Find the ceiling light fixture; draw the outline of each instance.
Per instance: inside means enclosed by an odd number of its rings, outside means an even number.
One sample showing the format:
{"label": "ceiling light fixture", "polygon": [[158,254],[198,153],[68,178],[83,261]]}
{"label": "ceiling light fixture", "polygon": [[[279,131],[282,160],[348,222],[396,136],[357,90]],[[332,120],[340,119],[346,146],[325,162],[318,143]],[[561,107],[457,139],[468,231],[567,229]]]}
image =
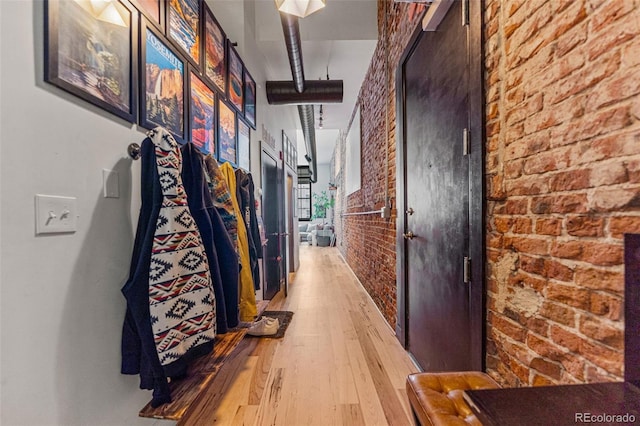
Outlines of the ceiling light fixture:
{"label": "ceiling light fixture", "polygon": [[326,0],[275,0],[276,5],[278,10],[281,12],[297,16],[303,18],[325,7],[326,3]]}

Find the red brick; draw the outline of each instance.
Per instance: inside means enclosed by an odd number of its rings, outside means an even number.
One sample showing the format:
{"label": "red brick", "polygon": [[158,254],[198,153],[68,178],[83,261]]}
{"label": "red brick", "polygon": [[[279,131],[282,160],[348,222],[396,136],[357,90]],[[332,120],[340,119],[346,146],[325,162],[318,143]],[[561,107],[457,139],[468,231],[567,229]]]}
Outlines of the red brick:
{"label": "red brick", "polygon": [[640,216],[614,216],[609,219],[609,230],[612,237],[622,239],[624,233],[640,233]]}
{"label": "red brick", "polygon": [[563,305],[549,301],[544,301],[540,309],[540,315],[552,321],[571,327],[575,326],[575,319],[576,317],[575,310],[564,305]]}
{"label": "red brick", "polygon": [[579,240],[574,240],[570,241],[554,241],[550,249],[551,255],[562,258],[579,260],[591,263],[595,265],[617,265],[622,263],[622,247],[618,244],[597,243]]}
{"label": "red brick", "polygon": [[587,210],[586,206],[588,200],[586,194],[568,194],[564,195],[555,195],[536,197],[532,199],[531,211],[535,214],[570,213],[585,213]]}
{"label": "red brick", "polygon": [[504,241],[505,247],[509,247],[514,249],[520,252],[532,254],[536,254],[541,255],[548,254],[549,250],[549,241],[545,239],[537,238],[515,237],[506,237]]}
{"label": "red brick", "polygon": [[605,269],[586,267],[578,267],[576,270],[576,274],[575,281],[580,284],[580,286],[595,290],[600,290],[609,291],[622,294],[624,287],[624,276],[622,272]]}
{"label": "red brick", "polygon": [[515,340],[520,342],[524,342],[526,334],[526,330],[520,325],[499,315],[491,314],[490,319],[494,330],[499,331]]}
{"label": "red brick", "polygon": [[585,362],[583,358],[576,355],[572,353],[564,353],[562,358],[560,361],[567,373],[571,374],[575,378],[580,381],[583,381],[585,376],[584,369],[585,371]]}
{"label": "red brick", "polygon": [[574,170],[556,173],[552,177],[549,183],[549,187],[552,192],[567,191],[588,188],[590,184],[590,170],[578,169],[579,170]]}
{"label": "red brick", "polygon": [[621,376],[623,367],[623,355],[622,351],[616,351],[601,344],[585,340],[581,342],[579,353],[596,365],[617,376]]}
{"label": "red brick", "polygon": [[545,267],[545,260],[540,257],[534,257],[521,254],[519,258],[520,262],[519,265],[522,270],[532,274],[544,275],[546,270]]}
{"label": "red brick", "polygon": [[589,46],[589,60],[593,60],[598,58],[605,53],[610,51],[614,48],[623,44],[625,41],[633,39],[638,33],[639,28],[637,24],[637,15],[633,14],[628,14],[615,25],[608,26],[607,28],[592,36]]}
{"label": "red brick", "polygon": [[508,180],[506,183],[506,193],[510,196],[535,195],[547,193],[549,192],[548,187],[548,177],[535,175],[537,176],[530,176],[524,177],[514,180]]}
{"label": "red brick", "polygon": [[591,20],[591,29],[595,32],[599,31],[606,26],[615,25],[616,22],[622,17],[633,10],[633,2],[623,1],[612,1],[610,2],[602,2],[602,7],[598,9],[597,13],[594,14]]}
{"label": "red brick", "polygon": [[536,386],[549,386],[557,384],[557,383],[545,377],[534,373],[531,385],[535,387]]}
{"label": "red brick", "polygon": [[528,205],[528,199],[525,198],[521,199],[510,199],[506,200],[504,207],[504,213],[514,215],[522,215],[527,213]]}
{"label": "red brick", "polygon": [[532,333],[527,334],[527,339],[526,343],[528,347],[541,356],[554,360],[559,361],[564,358],[563,357],[564,350],[551,341],[540,337]]}
{"label": "red brick", "polygon": [[565,225],[568,235],[578,236],[599,237],[604,236],[604,217],[597,217],[582,215],[576,216],[567,216]]}
{"label": "red brick", "polygon": [[545,259],[545,275],[549,278],[561,281],[569,282],[573,280],[574,274],[574,269],[567,266],[555,260],[549,259]]}
{"label": "red brick", "polygon": [[504,233],[508,232],[511,228],[514,219],[510,217],[506,217],[499,216],[501,217],[495,216],[494,219],[495,229],[499,232]]}
{"label": "red brick", "polygon": [[556,380],[560,379],[561,371],[561,367],[558,363],[549,361],[545,359],[539,357],[535,358],[531,361],[530,368]]}
{"label": "red brick", "polygon": [[550,334],[552,341],[561,346],[568,349],[572,352],[577,352],[580,350],[583,340],[580,336],[572,332],[558,326],[552,325],[550,329]]}
{"label": "red brick", "polygon": [[[566,154],[569,152],[565,152],[565,156],[555,151],[545,152],[527,158],[524,162],[524,167],[523,169],[524,173],[530,175],[543,173],[560,169],[565,167],[568,163]],[[547,138],[547,145],[549,143]]]}
{"label": "red brick", "polygon": [[580,319],[580,325],[579,330],[586,336],[598,341],[611,348],[622,350],[624,346],[624,334],[622,330],[607,323],[596,317],[583,315]]}
{"label": "red brick", "polygon": [[550,282],[547,286],[547,299],[585,310],[589,309],[590,299],[590,294],[588,290],[582,288],[554,283]]}
{"label": "red brick", "polygon": [[622,319],[623,304],[621,297],[618,297],[603,293],[592,293],[590,297],[590,307],[589,311],[597,315],[616,321]]}
{"label": "red brick", "polygon": [[513,227],[513,232],[517,234],[530,234],[533,229],[533,225],[531,219],[527,217],[519,217],[514,220]]}
{"label": "red brick", "polygon": [[548,235],[557,236],[561,235],[562,227],[562,220],[557,218],[550,218],[548,219],[540,218],[536,220],[535,233],[543,235]]}

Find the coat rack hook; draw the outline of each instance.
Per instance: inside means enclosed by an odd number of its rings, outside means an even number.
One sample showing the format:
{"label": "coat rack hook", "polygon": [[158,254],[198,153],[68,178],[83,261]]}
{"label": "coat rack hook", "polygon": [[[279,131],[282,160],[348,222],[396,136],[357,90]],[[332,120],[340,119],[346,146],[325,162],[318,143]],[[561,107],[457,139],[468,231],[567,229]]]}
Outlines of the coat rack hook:
{"label": "coat rack hook", "polygon": [[134,160],[136,160],[140,159],[141,153],[141,148],[139,144],[137,143],[130,143],[128,147],[128,153],[130,157]]}

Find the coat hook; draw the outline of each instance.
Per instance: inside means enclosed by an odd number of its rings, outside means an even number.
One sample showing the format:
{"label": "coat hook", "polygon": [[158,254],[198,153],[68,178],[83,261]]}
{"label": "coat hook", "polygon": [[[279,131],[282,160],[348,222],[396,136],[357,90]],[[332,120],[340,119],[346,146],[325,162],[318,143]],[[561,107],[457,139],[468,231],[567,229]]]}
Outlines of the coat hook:
{"label": "coat hook", "polygon": [[137,143],[130,143],[128,147],[128,153],[130,157],[134,160],[136,160],[140,159],[141,155],[141,149],[139,144]]}

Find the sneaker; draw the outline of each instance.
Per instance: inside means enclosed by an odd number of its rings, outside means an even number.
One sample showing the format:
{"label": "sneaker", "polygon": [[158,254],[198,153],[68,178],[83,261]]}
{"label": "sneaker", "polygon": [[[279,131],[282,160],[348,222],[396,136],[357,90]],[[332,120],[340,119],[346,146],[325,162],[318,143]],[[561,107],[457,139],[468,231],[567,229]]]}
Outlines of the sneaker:
{"label": "sneaker", "polygon": [[265,321],[269,324],[276,323],[278,328],[279,326],[279,320],[276,318],[266,317],[264,316],[260,319]]}
{"label": "sneaker", "polygon": [[277,319],[269,318],[269,320],[263,318],[260,320],[255,322],[248,330],[247,334],[254,336],[266,336],[276,334],[278,330],[279,326],[279,322]]}

